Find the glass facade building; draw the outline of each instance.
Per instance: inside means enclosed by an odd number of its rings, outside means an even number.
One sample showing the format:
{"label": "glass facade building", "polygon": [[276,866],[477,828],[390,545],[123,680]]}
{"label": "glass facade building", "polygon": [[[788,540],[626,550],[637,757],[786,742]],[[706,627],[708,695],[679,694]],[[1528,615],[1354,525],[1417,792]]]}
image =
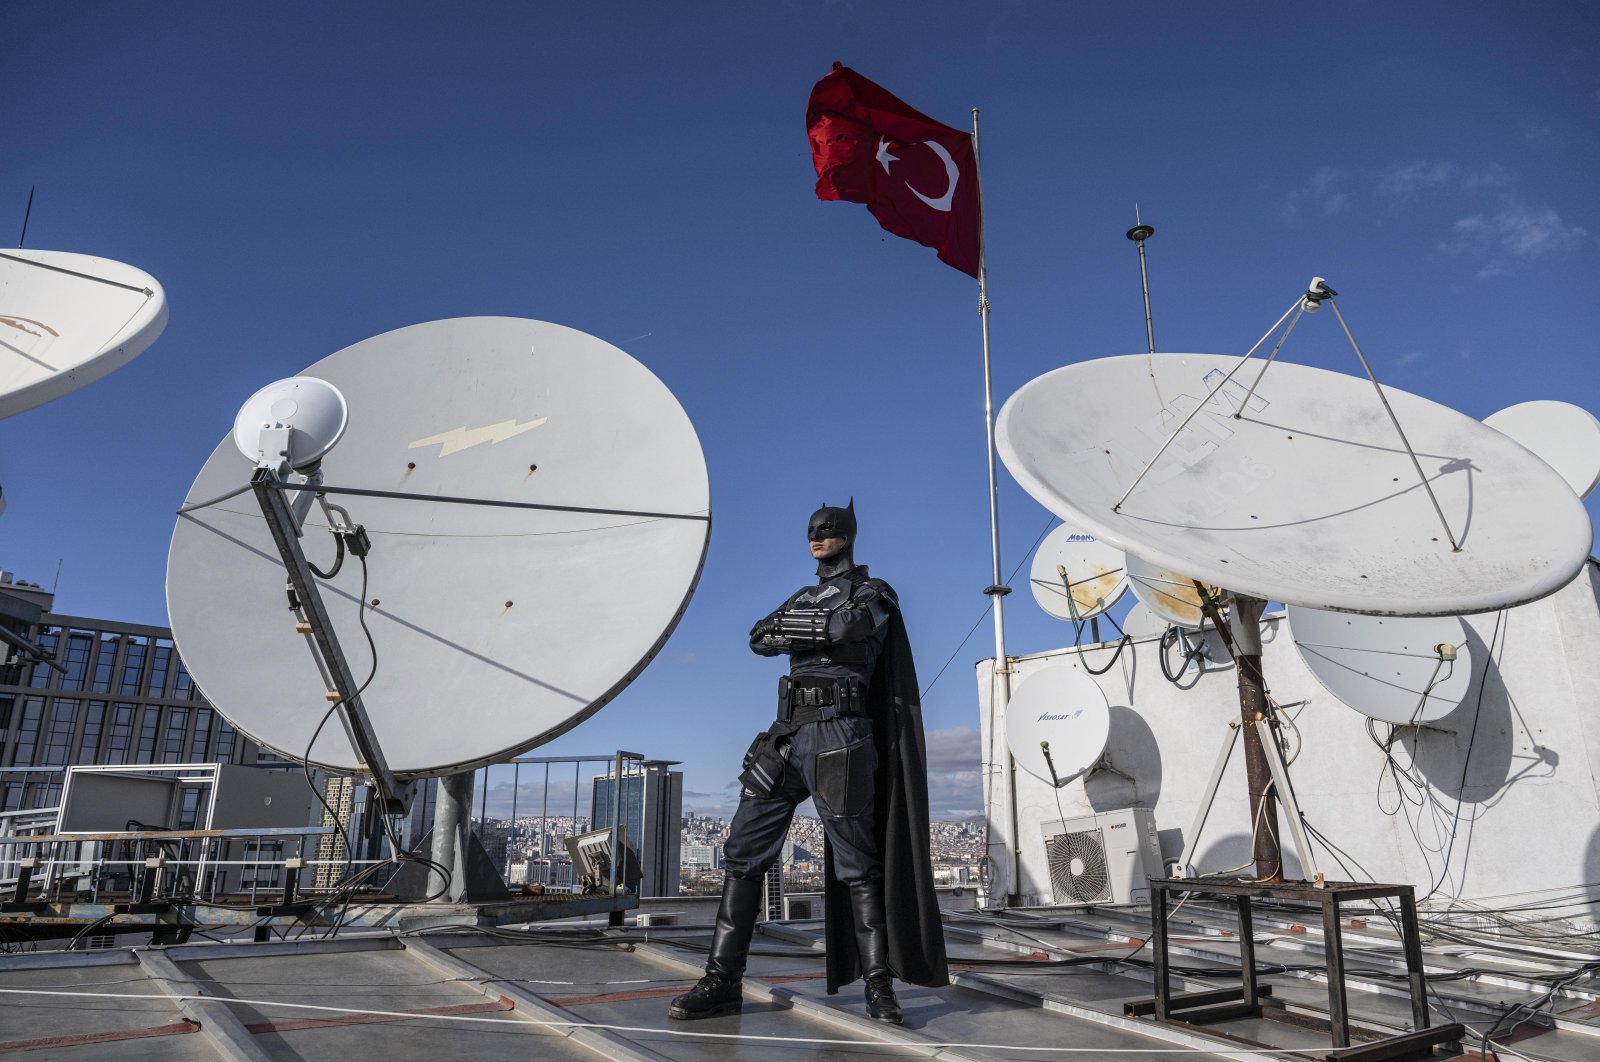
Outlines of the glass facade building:
{"label": "glass facade building", "polygon": [[236,731],[200,694],[178,654],[169,628],[55,614],[52,595],[35,586],[13,582],[8,574],[0,572],[0,623],[43,650],[54,664],[29,659],[10,645],[0,644],[5,655],[0,666],[0,811],[50,807],[58,801],[64,769],[69,765],[207,762],[255,764],[258,748]]}
{"label": "glass facade building", "polygon": [[[619,787],[613,774],[594,776],[592,780],[592,804],[594,829],[613,827],[618,810],[626,844],[637,854],[642,874],[639,895],[644,896],[673,896],[678,894],[680,882],[680,824],[682,816],[682,773],[670,770],[671,761],[648,760],[626,767]],[[613,809],[613,793],[621,792],[619,809]]]}

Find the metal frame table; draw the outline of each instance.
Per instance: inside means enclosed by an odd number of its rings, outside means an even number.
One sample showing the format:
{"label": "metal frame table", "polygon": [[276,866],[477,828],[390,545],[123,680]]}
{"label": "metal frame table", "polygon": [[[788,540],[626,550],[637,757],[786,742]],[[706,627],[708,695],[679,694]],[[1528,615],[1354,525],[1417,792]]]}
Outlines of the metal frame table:
{"label": "metal frame table", "polygon": [[[1339,1062],[1358,1062],[1427,1057],[1434,1046],[1457,1042],[1466,1031],[1458,1024],[1431,1027],[1413,886],[1339,882],[1253,882],[1230,878],[1185,878],[1181,879],[1151,879],[1152,929],[1151,940],[1155,982],[1154,1015],[1157,1021],[1181,1021],[1194,1024],[1262,1015],[1261,998],[1270,994],[1269,987],[1257,985],[1251,900],[1288,900],[1321,905],[1329,1003],[1329,1022],[1335,1050],[1325,1058]],[[1342,902],[1390,898],[1398,902],[1412,1007],[1413,1031],[1351,1048],[1340,913]],[[1179,893],[1234,897],[1238,914],[1242,988],[1199,993],[1172,993],[1170,983],[1167,919],[1170,896]]]}

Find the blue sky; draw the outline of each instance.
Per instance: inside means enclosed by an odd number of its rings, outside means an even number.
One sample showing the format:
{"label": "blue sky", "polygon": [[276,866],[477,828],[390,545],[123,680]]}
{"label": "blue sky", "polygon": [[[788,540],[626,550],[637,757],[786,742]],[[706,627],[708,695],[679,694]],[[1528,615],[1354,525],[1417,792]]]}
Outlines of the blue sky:
{"label": "blue sky", "polygon": [[[624,695],[545,753],[607,752],[621,746],[684,762],[692,808],[731,808],[738,755],[770,717],[777,665],[745,651],[746,628],[810,575],[803,521],[820,501],[857,497],[861,558],[899,588],[926,682],[982,613],[989,558],[976,286],[921,247],[884,235],[861,206],[816,201],[802,116],[809,88],[838,58],[951,126],[981,107],[997,404],[1032,376],[1072,361],[1144,349],[1136,254],[1125,238],[1136,200],[1158,232],[1149,247],[1157,343],[1162,349],[1237,352],[1249,346],[1314,274],[1328,277],[1381,379],[1481,417],[1516,401],[1558,397],[1599,409],[1600,16],[1591,5],[1350,4],[1318,14],[1271,4],[890,4],[10,5],[0,17],[8,41],[6,89],[0,96],[0,242],[14,242],[30,184],[39,185],[27,244],[115,257],[151,271],[169,291],[171,324],[150,350],[111,378],[0,424],[0,566],[49,585],[61,561],[60,611],[164,623],[164,564],[173,508],[249,393],[361,338],[424,320],[475,314],[525,315],[578,327],[624,347],[671,386],[697,426],[710,468],[716,522],[702,586],[664,653]],[[955,816],[978,807],[974,661],[993,649],[984,623],[926,699],[936,813]],[[1018,565],[1050,518],[1007,478],[1001,495],[1005,569]],[[1052,648],[1069,635],[1019,591],[1007,612],[1012,651]],[[1325,315],[1296,330],[1294,359],[1352,372],[1349,348]]]}

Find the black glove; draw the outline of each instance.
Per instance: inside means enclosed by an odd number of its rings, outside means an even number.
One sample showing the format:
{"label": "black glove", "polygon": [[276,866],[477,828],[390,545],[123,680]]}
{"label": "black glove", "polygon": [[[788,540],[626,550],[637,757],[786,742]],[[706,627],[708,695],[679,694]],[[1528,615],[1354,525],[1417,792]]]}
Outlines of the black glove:
{"label": "black glove", "polygon": [[758,621],[750,630],[749,641],[752,651],[762,656],[776,656],[787,650],[788,640],[780,635],[777,620],[771,617],[767,617]]}

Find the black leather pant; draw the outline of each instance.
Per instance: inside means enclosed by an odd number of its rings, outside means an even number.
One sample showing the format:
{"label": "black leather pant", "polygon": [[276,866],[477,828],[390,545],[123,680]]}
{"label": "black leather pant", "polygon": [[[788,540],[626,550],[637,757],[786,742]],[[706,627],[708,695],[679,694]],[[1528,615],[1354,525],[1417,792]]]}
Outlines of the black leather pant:
{"label": "black leather pant", "polygon": [[779,858],[796,807],[809,796],[813,798],[826,835],[838,881],[848,883],[881,877],[881,861],[874,830],[874,787],[877,762],[870,719],[857,715],[803,724],[793,735],[781,784],[766,798],[743,792],[724,850],[726,874],[751,880],[761,878]]}

